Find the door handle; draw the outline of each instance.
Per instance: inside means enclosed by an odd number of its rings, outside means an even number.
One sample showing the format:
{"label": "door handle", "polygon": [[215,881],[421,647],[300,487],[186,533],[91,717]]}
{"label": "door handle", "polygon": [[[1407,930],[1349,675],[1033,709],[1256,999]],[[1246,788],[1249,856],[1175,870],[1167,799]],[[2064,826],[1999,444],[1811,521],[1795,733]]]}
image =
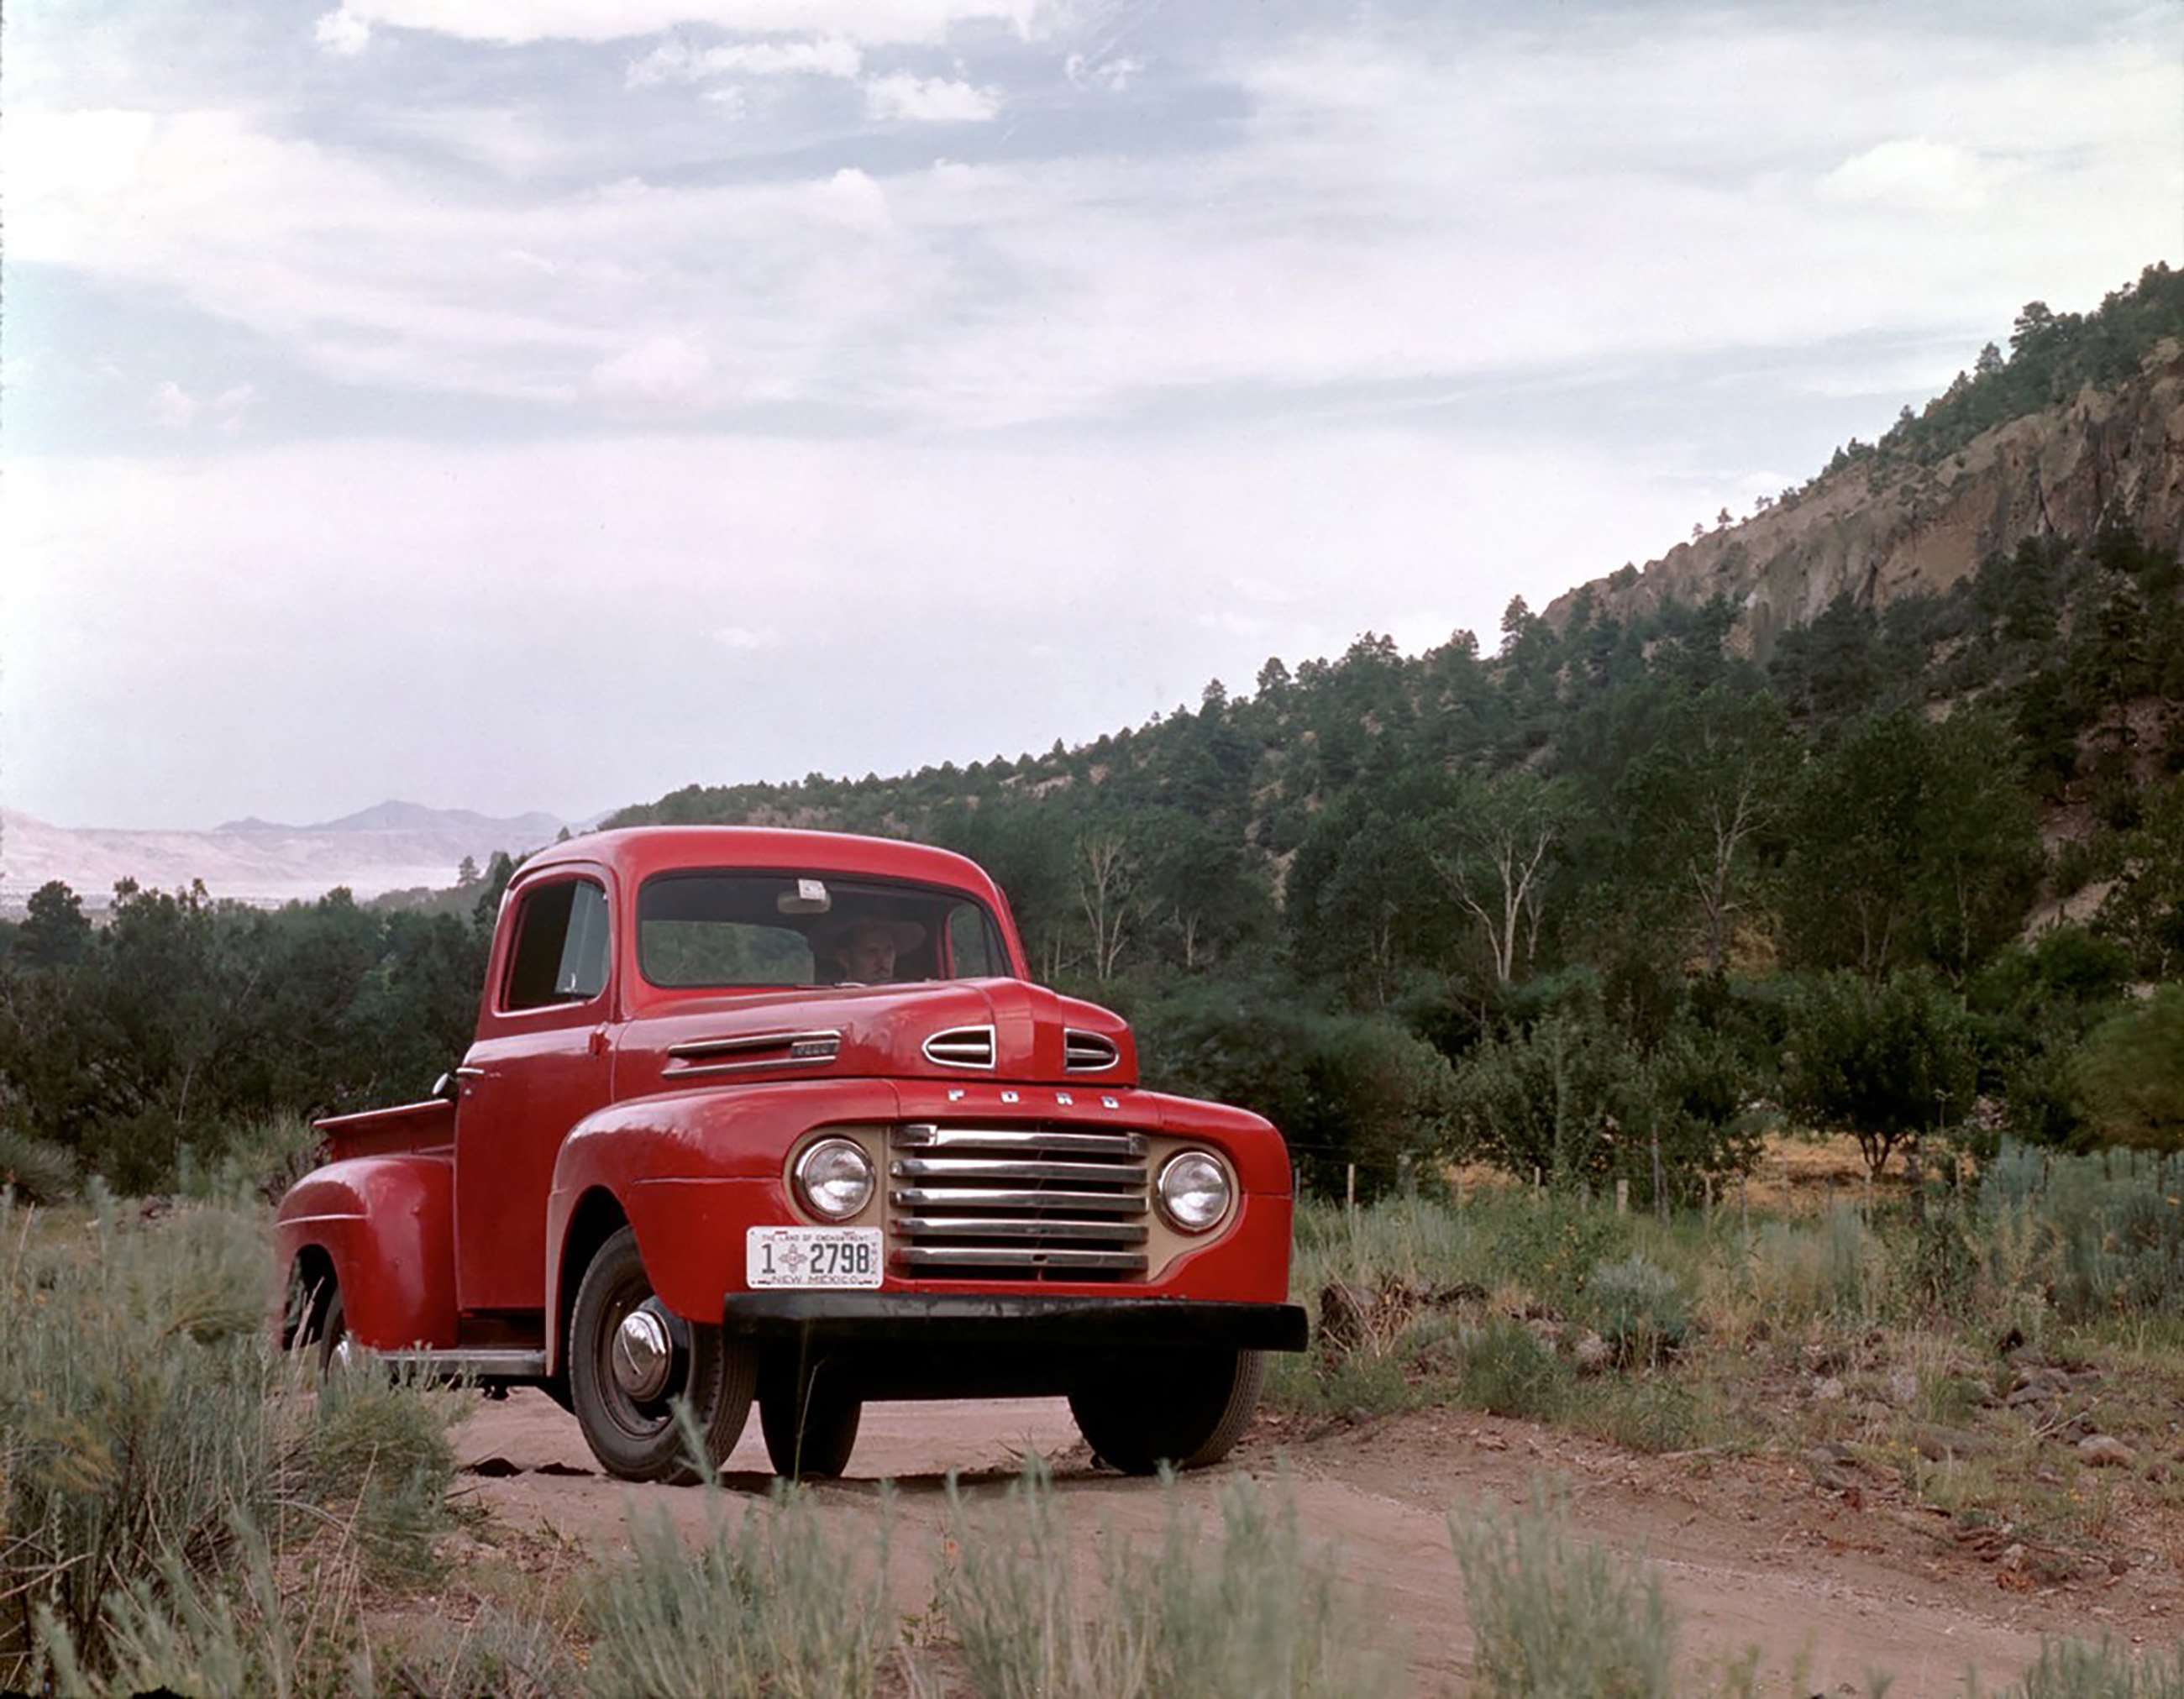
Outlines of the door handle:
{"label": "door handle", "polygon": [[606,1056],[609,1047],[605,1028],[594,1028],[590,1034],[588,1044],[589,1055],[595,1057]]}
{"label": "door handle", "polygon": [[465,1065],[458,1067],[454,1072],[457,1078],[470,1079],[479,1079],[488,1077],[488,1071],[482,1067]]}

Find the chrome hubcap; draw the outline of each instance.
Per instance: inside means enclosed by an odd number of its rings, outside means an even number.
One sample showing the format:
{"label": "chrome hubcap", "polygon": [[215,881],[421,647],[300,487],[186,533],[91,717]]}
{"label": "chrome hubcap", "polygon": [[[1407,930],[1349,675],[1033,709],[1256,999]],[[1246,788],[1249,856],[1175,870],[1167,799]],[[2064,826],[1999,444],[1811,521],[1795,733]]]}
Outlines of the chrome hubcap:
{"label": "chrome hubcap", "polygon": [[657,1399],[666,1388],[672,1365],[672,1347],[668,1329],[654,1301],[649,1300],[624,1316],[616,1330],[611,1353],[611,1367],[618,1388],[632,1401],[644,1404]]}

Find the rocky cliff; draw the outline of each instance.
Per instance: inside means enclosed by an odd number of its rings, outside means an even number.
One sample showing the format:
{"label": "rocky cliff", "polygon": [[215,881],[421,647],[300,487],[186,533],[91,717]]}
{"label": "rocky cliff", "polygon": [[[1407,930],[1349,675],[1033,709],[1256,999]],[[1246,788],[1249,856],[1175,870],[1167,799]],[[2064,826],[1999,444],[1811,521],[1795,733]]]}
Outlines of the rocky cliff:
{"label": "rocky cliff", "polygon": [[1672,600],[1695,604],[1725,593],[1742,611],[1732,641],[1763,658],[1782,630],[1808,621],[1841,592],[1877,606],[1915,592],[1941,593],[1973,571],[1986,554],[2009,550],[2025,537],[2087,535],[2104,521],[2124,521],[2162,550],[2184,549],[2184,343],[2173,339],[2157,344],[2134,376],[2106,391],[2086,387],[2066,403],[1998,425],[1931,465],[1869,456],[1822,477],[1791,499],[1674,549],[1637,574],[1602,578],[1557,599],[1546,616],[1560,629],[1578,596],[1591,590],[1602,610],[1627,619]]}

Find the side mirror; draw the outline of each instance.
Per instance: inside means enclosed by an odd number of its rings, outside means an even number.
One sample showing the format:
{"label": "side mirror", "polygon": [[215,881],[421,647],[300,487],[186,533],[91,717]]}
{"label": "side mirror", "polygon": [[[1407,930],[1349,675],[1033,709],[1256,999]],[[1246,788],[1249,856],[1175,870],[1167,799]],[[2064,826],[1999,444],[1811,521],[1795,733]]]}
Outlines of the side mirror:
{"label": "side mirror", "polygon": [[443,1072],[435,1082],[431,1091],[431,1098],[453,1103],[459,1100],[460,1092],[456,1076],[452,1072]]}

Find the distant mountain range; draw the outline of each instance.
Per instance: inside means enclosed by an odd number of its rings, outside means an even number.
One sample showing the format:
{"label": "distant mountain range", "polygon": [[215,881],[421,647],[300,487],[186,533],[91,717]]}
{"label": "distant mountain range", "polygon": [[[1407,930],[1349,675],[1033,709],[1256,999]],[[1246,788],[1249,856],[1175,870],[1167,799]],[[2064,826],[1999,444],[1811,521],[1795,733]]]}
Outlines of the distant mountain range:
{"label": "distant mountain range", "polygon": [[453,885],[465,856],[483,866],[496,850],[519,853],[553,841],[566,822],[544,811],[499,818],[464,809],[437,809],[390,799],[337,819],[299,827],[247,817],[206,832],[60,827],[14,811],[0,811],[0,909],[20,910],[30,894],[50,880],[63,880],[94,908],[109,901],[115,882],[129,877],[147,888],[172,888],[201,878],[213,895],[265,905],[315,897],[343,885],[360,899],[421,886],[438,888]]}

